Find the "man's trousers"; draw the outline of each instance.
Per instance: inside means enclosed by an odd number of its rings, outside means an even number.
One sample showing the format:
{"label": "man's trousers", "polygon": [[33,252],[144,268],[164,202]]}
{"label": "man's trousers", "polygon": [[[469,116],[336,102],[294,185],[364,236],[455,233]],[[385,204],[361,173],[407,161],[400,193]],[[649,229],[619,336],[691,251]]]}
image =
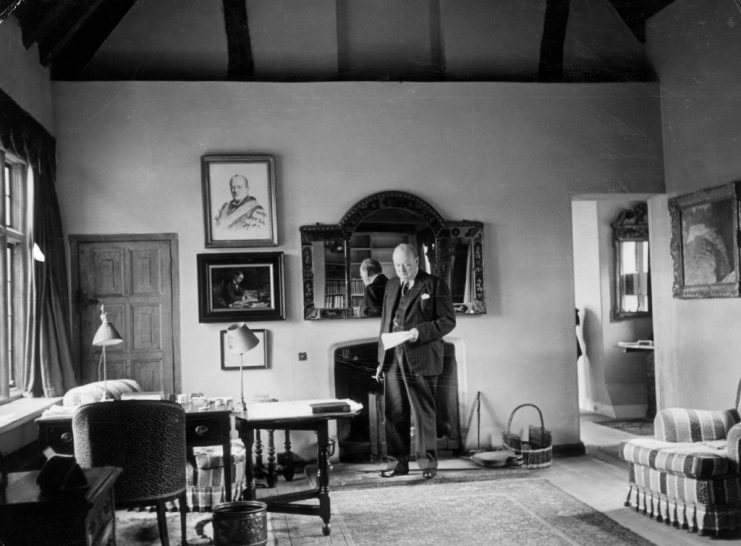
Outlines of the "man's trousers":
{"label": "man's trousers", "polygon": [[422,376],[411,371],[401,348],[397,347],[394,354],[393,361],[385,374],[385,383],[386,430],[387,438],[388,454],[402,461],[408,461],[411,448],[410,425],[413,420],[415,432],[415,453],[417,463],[420,469],[437,468],[436,407],[434,393],[438,376]]}

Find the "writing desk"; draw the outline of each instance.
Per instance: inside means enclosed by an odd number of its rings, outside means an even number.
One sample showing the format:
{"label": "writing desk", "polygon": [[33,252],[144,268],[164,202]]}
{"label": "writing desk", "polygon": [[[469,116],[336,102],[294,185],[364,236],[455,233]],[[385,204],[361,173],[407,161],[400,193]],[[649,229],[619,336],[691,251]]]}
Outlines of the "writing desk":
{"label": "writing desk", "polygon": [[[246,488],[243,493],[243,500],[256,500],[255,466],[252,458],[255,430],[303,430],[316,432],[318,443],[317,463],[318,467],[316,488],[312,489],[260,498],[259,500],[266,503],[270,512],[277,512],[320,516],[323,522],[323,535],[330,535],[329,457],[329,445],[328,424],[330,420],[353,418],[360,410],[350,412],[303,415],[292,417],[262,418],[249,418],[247,413],[235,413],[235,426],[244,445],[246,453],[245,472]],[[318,498],[319,505],[293,504],[297,501]]]}
{"label": "writing desk", "polygon": [[[221,445],[223,452],[224,487],[227,503],[232,500],[231,430],[231,410],[206,408],[193,409],[186,405],[186,456],[196,473],[197,469],[193,448],[206,446]],[[42,449],[49,446],[56,452],[62,454],[73,454],[72,414],[47,414],[36,419],[39,441]]]}
{"label": "writing desk", "polygon": [[88,486],[78,492],[52,493],[41,493],[36,482],[39,471],[12,473],[8,474],[8,487],[0,493],[0,544],[37,546],[58,544],[94,546],[115,544],[115,509],[113,487],[122,469],[114,467],[98,467],[83,470]]}

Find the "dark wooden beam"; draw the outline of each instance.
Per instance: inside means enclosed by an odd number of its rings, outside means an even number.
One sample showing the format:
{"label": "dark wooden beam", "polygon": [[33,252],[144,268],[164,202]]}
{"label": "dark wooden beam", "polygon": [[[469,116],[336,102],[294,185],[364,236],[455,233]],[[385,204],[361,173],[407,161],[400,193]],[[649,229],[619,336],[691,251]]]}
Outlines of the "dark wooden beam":
{"label": "dark wooden beam", "polygon": [[640,43],[645,43],[646,37],[646,17],[644,9],[644,1],[638,2],[636,0],[609,0],[615,10],[629,29]]}
{"label": "dark wooden beam", "polygon": [[223,7],[228,50],[228,70],[227,79],[232,80],[250,80],[254,78],[254,66],[248,22],[246,0],[223,0]]}
{"label": "dark wooden beam", "polygon": [[88,9],[66,35],[53,46],[47,53],[48,58],[52,63],[52,78],[57,79],[76,79],[80,77],[85,67],[92,59],[100,47],[118,25],[126,14],[136,2],[136,0],[97,0]]}
{"label": "dark wooden beam", "polygon": [[609,0],[613,7],[620,16],[639,42],[645,43],[646,39],[646,21],[651,17],[675,1],[676,0]]}
{"label": "dark wooden beam", "polygon": [[564,46],[570,6],[570,0],[547,0],[545,12],[543,32],[541,42],[538,76],[538,81],[549,82],[561,81],[563,76],[563,62]]}
{"label": "dark wooden beam", "polygon": [[430,32],[431,60],[433,75],[434,79],[445,79],[446,73],[442,27],[442,20],[440,0],[430,0]]}
{"label": "dark wooden beam", "polygon": [[39,56],[43,65],[49,64],[50,58],[50,52],[60,47],[76,33],[83,21],[94,8],[96,3],[102,0],[70,0],[66,2],[56,2],[50,6],[46,6],[40,14],[38,9],[40,5],[37,1],[35,12],[41,16],[32,22],[27,27],[23,37],[23,44],[27,47],[37,43],[39,47]]}
{"label": "dark wooden beam", "polygon": [[13,14],[13,13],[21,4],[25,0],[0,0],[0,24],[4,21]]}

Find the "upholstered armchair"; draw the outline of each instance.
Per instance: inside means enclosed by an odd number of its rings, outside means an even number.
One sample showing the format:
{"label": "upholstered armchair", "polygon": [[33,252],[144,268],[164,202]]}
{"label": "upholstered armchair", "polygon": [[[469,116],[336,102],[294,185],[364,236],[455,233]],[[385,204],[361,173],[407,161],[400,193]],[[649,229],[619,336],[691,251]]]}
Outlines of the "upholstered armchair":
{"label": "upholstered armchair", "polygon": [[719,411],[673,408],[661,410],[654,419],[655,438],[636,438],[623,443],[620,452],[621,458],[628,462],[629,490],[626,505],[668,524],[698,532],[719,534],[741,528],[741,418],[739,414],[737,397],[736,409]]}
{"label": "upholstered armchair", "polygon": [[186,443],[185,412],[182,406],[174,402],[158,400],[130,400],[91,403],[78,407],[73,416],[74,455],[81,467],[114,466],[124,469],[114,487],[116,507],[156,506],[161,543],[165,546],[169,544],[166,519],[166,503],[175,499],[179,501],[182,537],[186,537]]}

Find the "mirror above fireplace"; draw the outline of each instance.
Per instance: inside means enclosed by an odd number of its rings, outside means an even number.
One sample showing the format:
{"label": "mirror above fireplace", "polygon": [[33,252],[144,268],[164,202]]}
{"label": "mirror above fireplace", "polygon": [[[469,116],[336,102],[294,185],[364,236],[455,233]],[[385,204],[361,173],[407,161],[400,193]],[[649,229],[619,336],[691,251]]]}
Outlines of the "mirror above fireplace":
{"label": "mirror above fireplace", "polygon": [[484,293],[483,262],[483,223],[475,221],[446,221],[429,203],[410,193],[398,191],[385,191],[369,195],[351,207],[337,224],[317,224],[300,227],[303,277],[304,315],[305,320],[359,318],[364,288],[359,272],[360,263],[366,258],[376,258],[389,278],[395,276],[391,255],[395,246],[403,242],[416,245],[419,251],[420,268],[444,279],[450,287],[456,312],[468,314],[482,314],[486,312]]}

